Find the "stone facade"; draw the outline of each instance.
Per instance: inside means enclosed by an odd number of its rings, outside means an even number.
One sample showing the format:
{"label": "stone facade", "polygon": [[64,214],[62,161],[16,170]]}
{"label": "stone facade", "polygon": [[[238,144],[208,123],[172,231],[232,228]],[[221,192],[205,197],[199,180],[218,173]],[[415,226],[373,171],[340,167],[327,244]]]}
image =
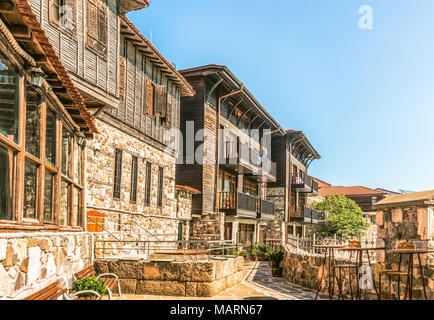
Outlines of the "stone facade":
{"label": "stone facade", "polygon": [[[96,210],[107,215],[105,227],[111,231],[119,231],[127,220],[133,219],[151,234],[158,236],[164,236],[166,240],[176,240],[179,216],[175,194],[175,163],[176,159],[174,155],[152,146],[144,141],[126,133],[118,128],[103,121],[97,119],[97,125],[100,131],[88,144],[86,148],[87,158],[87,193],[86,202],[88,210]],[[113,199],[115,155],[115,148],[123,150],[120,199]],[[131,201],[131,178],[132,156],[138,157],[138,171],[137,198],[135,202]],[[145,163],[151,163],[151,183],[150,206],[145,205],[145,190],[146,178]],[[163,186],[163,203],[162,207],[157,206],[158,182],[158,174],[159,167],[163,168],[164,177]],[[189,213],[183,208],[182,218]],[[142,240],[146,240],[146,232],[142,232]],[[187,205],[184,200],[182,207]]]}
{"label": "stone facade", "polygon": [[[377,246],[384,246],[386,250],[395,249],[400,243],[409,241],[414,243],[417,248],[428,249],[434,249],[434,207],[424,206],[411,206],[409,207],[397,207],[384,209],[376,212],[377,236]],[[430,299],[434,299],[434,253],[421,255],[423,269],[428,290],[427,294]],[[377,259],[376,272],[385,270],[398,269],[399,255],[387,254],[383,251],[377,251]],[[420,263],[415,255],[414,259],[415,273],[413,297],[418,298],[423,296],[421,277],[418,267]],[[392,296],[397,297],[397,280],[395,276],[392,282]],[[406,270],[408,259],[407,255],[403,255],[402,270]],[[383,291],[388,295],[389,290],[388,281],[384,285]],[[405,279],[401,283],[406,283]]]}
{"label": "stone facade", "polygon": [[225,260],[192,261],[174,262],[160,262],[154,261],[148,262],[141,260],[99,260],[95,262],[95,269],[98,274],[110,272],[119,275],[122,293],[138,294],[180,296],[195,297],[211,297],[241,282],[243,278],[243,274],[242,270],[244,261],[244,257],[238,257]]}
{"label": "stone facade", "polygon": [[63,278],[70,288],[71,287],[73,274],[84,269],[92,263],[91,241],[92,243],[91,235],[82,232],[78,233],[25,233],[15,234],[13,233],[0,235],[0,299],[22,299],[47,286],[57,280]]}
{"label": "stone facade", "polygon": [[284,231],[282,229],[282,225],[284,221],[285,217],[285,187],[276,187],[274,188],[267,188],[267,200],[272,201],[275,207],[275,218],[273,221],[269,221],[267,225],[266,234],[266,238],[282,238]]}

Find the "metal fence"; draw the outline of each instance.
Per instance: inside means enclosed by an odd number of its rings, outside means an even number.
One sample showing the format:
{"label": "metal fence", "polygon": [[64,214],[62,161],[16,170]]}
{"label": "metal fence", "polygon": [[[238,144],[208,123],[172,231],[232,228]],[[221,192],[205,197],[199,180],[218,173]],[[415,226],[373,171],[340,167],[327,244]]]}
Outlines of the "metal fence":
{"label": "metal fence", "polygon": [[[288,235],[286,243],[292,251],[297,253],[304,254],[318,254],[323,255],[325,249],[313,247],[316,245],[348,245],[350,240],[355,240],[344,237],[339,237],[335,235],[334,237],[322,237],[315,234],[310,237],[301,237],[297,235]],[[376,245],[376,239],[372,237],[373,238],[360,238],[356,239],[361,243],[361,247],[368,248],[374,248]],[[347,260],[355,255],[350,252],[337,249],[339,250],[335,250],[335,258]],[[375,261],[376,254],[376,250],[368,250],[371,261]],[[365,250],[362,259],[367,262],[368,258]]]}

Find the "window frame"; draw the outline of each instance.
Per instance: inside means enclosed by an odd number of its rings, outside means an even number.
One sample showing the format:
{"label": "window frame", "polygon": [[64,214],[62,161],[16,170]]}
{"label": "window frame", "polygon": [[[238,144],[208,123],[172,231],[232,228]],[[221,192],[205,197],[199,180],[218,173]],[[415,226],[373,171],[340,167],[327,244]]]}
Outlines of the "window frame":
{"label": "window frame", "polygon": [[[108,55],[108,8],[106,0],[87,0],[86,5],[84,9],[86,17],[86,39],[85,44],[86,48],[90,50],[102,58],[107,59]],[[104,22],[105,24],[105,42],[101,42],[100,18],[100,14],[103,14],[105,18]],[[96,25],[95,35],[92,34],[90,28],[91,23],[90,22],[92,19]],[[95,14],[96,16],[92,18],[90,14],[90,9],[89,9],[92,4],[95,8]],[[98,45],[100,45],[102,49],[98,49]]]}
{"label": "window frame", "polygon": [[[122,180],[122,176],[123,156],[123,150],[119,148],[115,148],[114,169],[113,190],[113,199],[116,200],[121,200]],[[119,157],[118,159],[118,154],[120,155]],[[119,180],[118,182],[116,181]]]}
{"label": "window frame", "polygon": [[138,173],[139,169],[138,166],[139,162],[138,160],[138,156],[132,155],[131,160],[131,174],[130,193],[130,202],[135,204],[136,202],[137,204],[138,178]]}

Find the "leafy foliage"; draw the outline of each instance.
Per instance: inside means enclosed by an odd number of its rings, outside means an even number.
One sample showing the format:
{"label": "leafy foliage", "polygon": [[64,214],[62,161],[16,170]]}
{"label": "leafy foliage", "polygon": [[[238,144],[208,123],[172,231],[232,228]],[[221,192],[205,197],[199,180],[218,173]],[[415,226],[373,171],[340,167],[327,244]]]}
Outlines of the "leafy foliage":
{"label": "leafy foliage", "polygon": [[269,245],[260,245],[259,248],[260,251],[264,253],[268,252],[270,248]]}
{"label": "leafy foliage", "polygon": [[332,196],[332,195],[327,197],[324,201],[314,204],[315,208],[321,211],[325,211],[330,214],[324,223],[322,232],[324,236],[331,236],[335,234],[339,236],[346,236],[353,237],[363,235],[365,230],[369,227],[370,223],[366,222],[363,218],[363,213],[357,203],[343,195]]}
{"label": "leafy foliage", "polygon": [[271,251],[269,255],[269,259],[272,261],[279,262],[283,260],[284,255],[282,251],[278,249]]}
{"label": "leafy foliage", "polygon": [[258,251],[258,245],[254,245],[254,246],[248,249],[249,251],[250,256],[256,256],[256,255]]}
{"label": "leafy foliage", "polygon": [[[84,290],[91,290],[95,291],[101,295],[101,296],[105,294],[107,290],[105,280],[101,279],[97,279],[95,276],[91,276],[87,278],[83,278],[75,280],[73,286],[73,290],[76,292]],[[79,295],[84,297],[89,296],[93,296],[90,294],[82,294],[84,295]]]}

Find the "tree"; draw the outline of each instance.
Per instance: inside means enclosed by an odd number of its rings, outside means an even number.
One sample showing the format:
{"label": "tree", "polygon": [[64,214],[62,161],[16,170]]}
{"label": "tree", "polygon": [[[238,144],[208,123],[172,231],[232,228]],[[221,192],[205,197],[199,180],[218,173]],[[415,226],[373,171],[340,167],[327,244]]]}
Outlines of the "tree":
{"label": "tree", "polygon": [[363,219],[363,213],[357,203],[343,195],[332,196],[334,195],[328,197],[321,202],[314,204],[314,207],[318,210],[325,212],[329,214],[323,225],[323,229],[322,233],[326,236],[331,236],[335,234],[341,236],[357,237],[364,234],[364,231],[371,225]]}

